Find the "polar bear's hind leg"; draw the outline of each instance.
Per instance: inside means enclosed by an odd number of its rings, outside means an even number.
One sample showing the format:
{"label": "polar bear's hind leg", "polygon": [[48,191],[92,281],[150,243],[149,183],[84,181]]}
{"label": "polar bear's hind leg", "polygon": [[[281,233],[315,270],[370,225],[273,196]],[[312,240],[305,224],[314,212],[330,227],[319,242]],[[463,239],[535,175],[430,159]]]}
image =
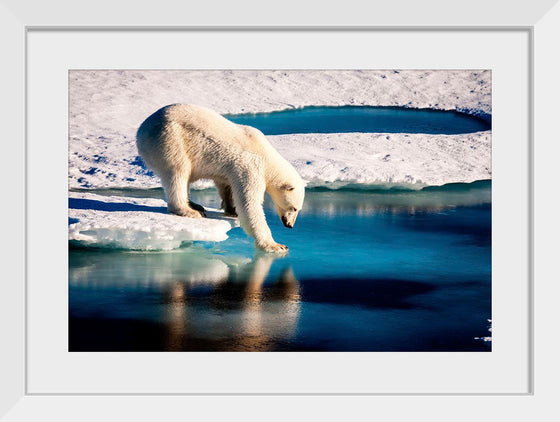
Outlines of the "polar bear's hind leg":
{"label": "polar bear's hind leg", "polygon": [[192,218],[198,218],[205,217],[206,215],[203,207],[190,201],[189,200],[189,183],[191,164],[184,159],[182,165],[178,168],[166,171],[159,175],[162,181],[163,186],[167,199],[169,212],[175,214]]}

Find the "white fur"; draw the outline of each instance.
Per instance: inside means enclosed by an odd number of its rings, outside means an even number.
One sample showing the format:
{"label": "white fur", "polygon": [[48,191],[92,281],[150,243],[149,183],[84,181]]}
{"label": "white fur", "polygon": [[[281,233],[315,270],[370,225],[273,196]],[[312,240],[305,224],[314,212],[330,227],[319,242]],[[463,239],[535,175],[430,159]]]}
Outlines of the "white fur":
{"label": "white fur", "polygon": [[292,227],[303,204],[305,185],[298,173],[270,144],[260,130],[251,127],[235,124],[216,113],[203,107],[191,105],[173,104],[158,110],[143,122],[137,133],[137,145],[139,153],[145,162],[161,179],[167,198],[169,212],[198,219],[204,216],[203,208],[189,201],[189,184],[199,179],[213,179],[223,200],[222,205],[226,213],[238,215],[242,228],[254,238],[258,247],[271,252],[285,252],[288,248],[275,242],[267,225],[263,208],[264,192],[268,192],[277,206],[278,213],[286,227]]}

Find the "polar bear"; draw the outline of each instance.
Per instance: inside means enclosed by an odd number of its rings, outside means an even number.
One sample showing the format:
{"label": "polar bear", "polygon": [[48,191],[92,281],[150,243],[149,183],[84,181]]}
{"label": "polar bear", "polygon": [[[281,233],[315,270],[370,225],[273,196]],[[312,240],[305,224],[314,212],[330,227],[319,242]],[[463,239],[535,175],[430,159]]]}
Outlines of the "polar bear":
{"label": "polar bear", "polygon": [[142,123],[137,133],[137,145],[139,153],[148,167],[161,179],[168,203],[168,210],[172,213],[193,218],[205,217],[204,207],[189,201],[189,184],[199,179],[210,179],[214,181],[222,200],[222,207],[227,214],[239,217],[240,224],[247,234],[254,237],[256,246],[268,252],[286,253],[289,247],[275,242],[266,221],[263,205],[265,191],[270,195],[276,206],[278,214],[285,227],[292,228],[303,205],[306,185],[293,166],[274,149],[261,132],[253,127],[235,124],[215,112],[199,106],[182,104],[172,104],[159,109]]}

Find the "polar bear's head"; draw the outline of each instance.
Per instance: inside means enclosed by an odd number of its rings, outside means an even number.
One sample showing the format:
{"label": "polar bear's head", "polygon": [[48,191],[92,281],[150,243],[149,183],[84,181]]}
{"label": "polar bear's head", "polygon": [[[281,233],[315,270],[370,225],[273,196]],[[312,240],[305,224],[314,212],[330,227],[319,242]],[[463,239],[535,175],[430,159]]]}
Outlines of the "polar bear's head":
{"label": "polar bear's head", "polygon": [[299,212],[303,205],[305,193],[305,184],[301,179],[290,182],[281,183],[274,189],[269,192],[277,208],[277,211],[280,218],[285,227],[289,228],[293,228],[294,225]]}

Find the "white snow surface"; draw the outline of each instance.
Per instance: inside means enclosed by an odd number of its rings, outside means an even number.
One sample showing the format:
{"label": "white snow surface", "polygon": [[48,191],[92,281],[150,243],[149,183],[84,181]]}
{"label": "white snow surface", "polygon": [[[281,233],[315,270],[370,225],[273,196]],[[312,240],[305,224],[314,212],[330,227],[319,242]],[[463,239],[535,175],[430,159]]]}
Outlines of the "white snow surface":
{"label": "white snow surface", "polygon": [[195,219],[168,214],[165,201],[151,198],[132,198],[116,196],[105,196],[84,192],[69,192],[69,240],[77,244],[89,247],[112,248],[136,250],[168,250],[180,247],[183,242],[198,241],[211,241],[218,242],[227,239],[227,232],[238,224],[235,219],[225,217],[218,210],[206,209],[208,218]]}
{"label": "white snow surface", "polygon": [[[161,107],[173,103],[189,103],[201,105],[222,113],[264,112],[315,105],[335,106],[340,105],[401,106],[409,107],[456,110],[488,118],[491,114],[491,72],[475,70],[451,71],[438,70],[360,71],[269,70],[203,71],[80,71],[69,72],[69,188],[115,188],[119,187],[150,188],[160,186],[159,180],[146,168],[138,157],[135,141],[136,130],[145,118]],[[350,133],[342,134],[303,134],[268,136],[270,141],[298,170],[312,186],[327,185],[333,188],[347,184],[403,184],[416,187],[491,178],[491,132],[459,135],[427,135]],[[206,182],[198,182],[194,187],[202,188],[210,185]]]}
{"label": "white snow surface", "polygon": [[[281,154],[293,164],[304,179],[308,181],[308,186],[326,186],[336,188],[350,184],[362,184],[388,186],[397,185],[414,189],[430,185],[441,185],[451,182],[469,182],[491,178],[491,137],[489,132],[478,132],[473,134],[459,135],[391,134],[359,133],[339,134],[303,134],[295,138],[289,135],[270,136],[272,142]],[[305,143],[306,157],[301,157],[299,147],[301,143]]]}

